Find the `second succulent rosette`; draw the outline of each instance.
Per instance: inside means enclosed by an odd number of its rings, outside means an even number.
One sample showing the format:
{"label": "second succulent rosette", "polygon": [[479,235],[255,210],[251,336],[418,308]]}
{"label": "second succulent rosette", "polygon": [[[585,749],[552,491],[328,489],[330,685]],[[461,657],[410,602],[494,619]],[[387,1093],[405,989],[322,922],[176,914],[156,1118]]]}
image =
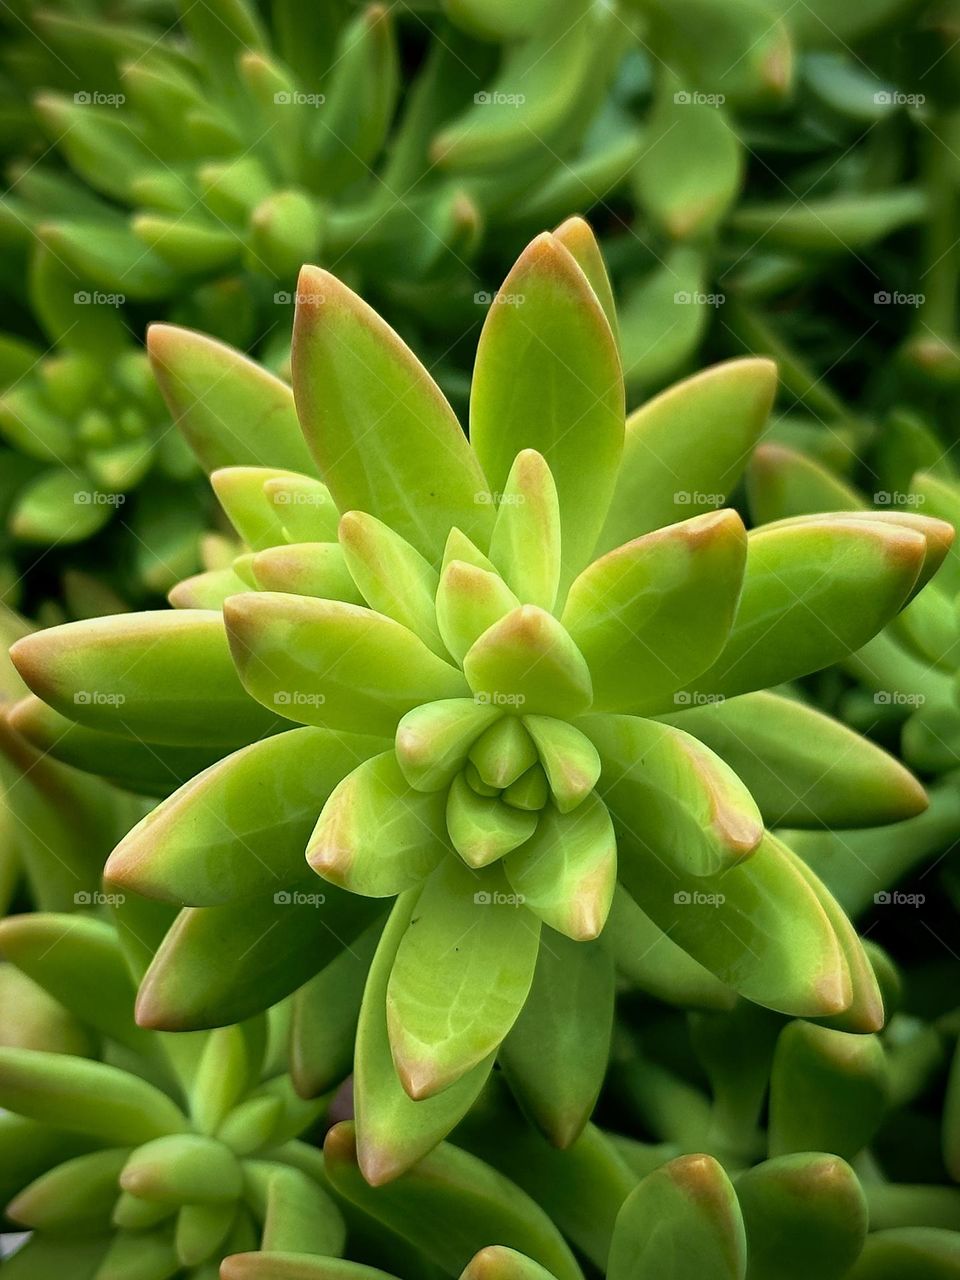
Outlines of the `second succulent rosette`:
{"label": "second succulent rosette", "polygon": [[884,1022],[878,981],[853,927],[821,881],[768,827],[871,826],[914,815],[926,804],[921,786],[890,755],[797,699],[771,690],[857,651],[915,595],[943,560],[954,531],[943,522],[900,513],[841,512],[780,521],[748,532],[728,501],[764,424],[775,390],[775,366],[754,358],[718,365],[662,393],[626,419],[614,303],[596,241],[576,218],[527,246],[492,304],[478,345],[467,437],[429,373],[385,322],[335,276],[308,266],[299,278],[291,388],[231,349],[186,329],[155,327],[150,346],[161,389],[247,550],[230,567],[181,583],[170,596],[177,609],[75,623],[20,640],[12,655],[33,693],[12,715],[28,739],[116,780],[170,796],[122,841],[107,866],[111,882],[181,908],[140,987],[139,1016],[144,1025],[183,1030],[243,1019],[300,987],[301,1079],[309,1089],[332,1082],[310,1057],[311,1010],[326,999],[356,1047],[357,1162],[369,1182],[387,1182],[432,1148],[468,1111],[498,1058],[524,1108],[558,1146],[572,1143],[590,1115],[606,1066],[617,970],[682,1006],[729,1008],[737,995],[786,1014],[868,1033]]}

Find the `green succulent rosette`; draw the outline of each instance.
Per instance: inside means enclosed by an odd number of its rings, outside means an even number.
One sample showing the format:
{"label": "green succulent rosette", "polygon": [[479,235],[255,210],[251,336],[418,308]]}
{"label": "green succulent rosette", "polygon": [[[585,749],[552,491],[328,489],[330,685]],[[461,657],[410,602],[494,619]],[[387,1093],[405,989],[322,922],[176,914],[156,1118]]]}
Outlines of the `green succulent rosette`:
{"label": "green succulent rosette", "polygon": [[[526,248],[491,306],[479,346],[471,396],[470,443],[430,375],[391,329],[340,280],[313,267],[301,272],[293,350],[293,390],[237,353],[195,333],[158,326],[150,346],[166,399],[248,550],[227,567],[175,587],[177,609],[73,624],[18,641],[12,656],[33,694],[12,712],[17,730],[33,743],[116,779],[137,769],[172,795],[122,841],[106,868],[111,883],[182,908],[141,985],[138,1016],[147,1025],[180,1030],[242,1020],[299,987],[303,1087],[320,1087],[339,1059],[318,1029],[319,1009],[335,995],[342,1045],[357,1031],[355,1084],[360,1168],[371,1183],[394,1178],[447,1133],[475,1100],[498,1055],[523,1105],[559,1146],[573,1142],[589,1116],[606,1066],[616,968],[682,1004],[724,1008],[736,995],[795,1017],[829,1019],[869,1033],[884,1021],[879,987],[853,928],[817,876],[767,827],[887,824],[924,808],[922,789],[894,758],[800,701],[768,690],[855,652],[905,605],[944,559],[952,531],[939,520],[849,519],[841,512],[747,530],[727,501],[764,423],[774,391],[774,367],[756,359],[719,365],[660,395],[626,420],[613,303],[599,251],[585,222],[572,220]],[[194,778],[183,753],[188,745],[219,761]],[[78,681],[99,695],[77,704]]]}
{"label": "green succulent rosette", "polygon": [[219,0],[200,11],[189,3],[174,4],[170,21],[134,28],[45,13],[29,24],[38,46],[76,71],[68,85],[57,65],[38,74],[33,86],[37,120],[69,171],[44,163],[17,166],[0,217],[13,256],[32,257],[36,237],[82,280],[81,288],[121,292],[133,302],[170,302],[175,319],[207,328],[244,347],[258,340],[290,303],[295,275],[303,261],[328,261],[368,275],[409,314],[428,319],[457,299],[461,318],[477,316],[472,262],[486,236],[530,224],[530,204],[565,213],[603,198],[623,181],[639,151],[636,128],[606,93],[632,30],[628,19],[595,0],[543,0],[514,15],[501,5],[449,4],[423,16],[379,4],[324,4],[308,19],[291,3],[272,4],[266,14],[248,0]]}
{"label": "green succulent rosette", "polygon": [[115,1276],[216,1278],[223,1255],[250,1250],[313,1252],[338,1256],[343,1250],[347,1227],[324,1173],[322,1155],[303,1138],[324,1116],[330,1098],[306,1102],[296,1095],[285,1068],[285,1047],[266,1016],[197,1036],[171,1037],[138,1028],[133,1019],[136,966],[125,951],[113,926],[92,916],[41,914],[9,918],[0,925],[0,995],[5,1031],[0,1057],[0,1170],[7,1220],[32,1232],[28,1241],[4,1266],[10,1276],[44,1280],[68,1270],[80,1280],[106,1280]]}

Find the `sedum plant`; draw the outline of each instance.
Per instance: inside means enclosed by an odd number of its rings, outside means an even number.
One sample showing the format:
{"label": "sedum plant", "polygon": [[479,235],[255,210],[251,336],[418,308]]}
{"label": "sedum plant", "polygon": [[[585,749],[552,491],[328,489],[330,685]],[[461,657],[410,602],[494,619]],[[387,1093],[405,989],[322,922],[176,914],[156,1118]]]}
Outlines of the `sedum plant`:
{"label": "sedum plant", "polygon": [[[726,500],[763,425],[774,391],[774,367],[756,359],[720,365],[660,395],[626,420],[614,307],[597,243],[576,218],[528,245],[498,293],[481,334],[471,394],[469,443],[435,382],[393,331],[337,277],[309,266],[301,273],[293,347],[293,390],[233,351],[192,332],[157,326],[150,343],[162,390],[248,550],[226,568],[175,588],[177,609],[80,622],[18,640],[11,655],[33,693],[12,714],[26,739],[109,776],[141,768],[159,790],[190,778],[121,842],[106,867],[111,886],[182,907],[141,983],[137,1015],[145,1026],[185,1030],[241,1020],[302,986],[295,1038],[304,1091],[330,1071],[332,1020],[343,1043],[356,1031],[357,1160],[369,1183],[393,1179],[453,1128],[479,1094],[497,1056],[521,1103],[557,1145],[570,1145],[589,1117],[606,1065],[617,966],[709,1006],[735,998],[868,1034],[884,1021],[878,980],[849,921],[822,882],[768,827],[887,824],[924,808],[923,790],[899,763],[832,719],[770,689],[856,651],[908,602],[944,559],[953,532],[942,521],[891,514],[851,519],[842,511],[747,531]],[[224,757],[192,779],[188,752]],[[337,1009],[318,1033],[316,1008]]]}
{"label": "sedum plant", "polygon": [[[170,1037],[138,1028],[133,1019],[135,984],[114,928],[95,917],[40,914],[10,918],[0,924],[0,948],[7,963],[0,969],[4,1025],[22,1040],[0,1046],[0,1180],[7,1196],[6,1217],[32,1233],[26,1245],[4,1266],[12,1279],[47,1280],[68,1267],[77,1280],[187,1276],[213,1280],[225,1253],[255,1249],[340,1254],[345,1240],[345,1222],[328,1189],[319,1152],[301,1137],[325,1112],[328,1098],[306,1103],[295,1095],[266,1017],[193,1037]],[[59,1010],[59,1022],[48,1016],[43,1033],[23,1034],[39,1001]]]}

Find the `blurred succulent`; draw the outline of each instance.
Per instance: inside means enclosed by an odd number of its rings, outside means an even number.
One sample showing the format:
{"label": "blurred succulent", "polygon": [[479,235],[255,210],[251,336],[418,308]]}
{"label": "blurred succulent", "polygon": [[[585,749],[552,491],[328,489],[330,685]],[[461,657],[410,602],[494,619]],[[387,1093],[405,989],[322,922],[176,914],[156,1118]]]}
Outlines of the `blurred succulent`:
{"label": "blurred succulent", "polygon": [[37,750],[12,727],[9,713],[28,691],[5,654],[10,644],[30,631],[29,623],[0,605],[0,808],[0,918],[17,905],[51,911],[71,911],[93,902],[101,887],[103,861],[116,842],[144,812],[144,803],[104,781],[82,772]]}
{"label": "blurred succulent", "polygon": [[[371,1183],[395,1177],[448,1132],[478,1095],[497,1054],[524,1105],[559,1146],[573,1142],[589,1115],[606,1065],[616,962],[662,989],[705,990],[707,1004],[740,996],[785,1013],[872,1032],[884,1021],[878,983],[853,929],[822,883],[764,824],[820,827],[894,822],[924,808],[923,790],[894,758],[802,703],[762,690],[841,659],[879,631],[942,562],[952,530],[934,519],[834,514],[776,524],[748,535],[733,509],[716,510],[733,488],[773,399],[774,367],[754,359],[717,366],[655,398],[625,422],[612,299],[597,245],[585,223],[572,219],[527,247],[496,297],[481,336],[471,396],[471,444],[427,371],[383,321],[336,277],[312,267],[301,273],[293,350],[293,390],[235,352],[199,335],[160,325],[150,343],[162,390],[248,551],[225,568],[174,588],[176,610],[90,620],[23,638],[11,655],[33,693],[12,716],[33,744],[112,777],[143,768],[159,791],[192,774],[189,751],[227,757],[179,789],[121,842],[107,866],[111,883],[182,907],[142,984],[137,1013],[146,1026],[186,1029],[242,1020],[316,977],[322,993],[336,990],[342,1039],[359,1016],[355,1082],[360,1165]],[[309,1039],[312,1003],[307,994],[301,1031]],[[380,939],[386,897],[397,899]]]}
{"label": "blurred succulent", "polygon": [[90,1039],[89,1057],[77,1052],[64,1026],[46,1034],[47,1045],[6,1043],[0,1049],[0,1178],[9,1199],[7,1218],[33,1232],[27,1244],[3,1266],[10,1276],[44,1280],[69,1269],[78,1280],[104,1280],[121,1275],[216,1277],[224,1253],[256,1249],[340,1254],[346,1237],[343,1218],[326,1187],[321,1156],[300,1136],[317,1124],[329,1100],[306,1102],[296,1097],[266,1017],[196,1037],[170,1037],[139,1029],[133,1019],[135,984],[113,926],[95,918],[40,913],[0,923],[0,951],[21,977],[2,983],[4,1026],[23,1029],[38,997],[59,1006]]}
{"label": "blurred succulent", "polygon": [[955,37],[949,18],[932,6],[880,4],[861,6],[849,17],[832,6],[790,6],[764,0],[683,0],[679,5],[636,4],[648,19],[633,73],[637,103],[644,112],[646,146],[630,178],[638,214],[615,252],[628,390],[645,394],[703,360],[703,353],[743,350],[774,357],[781,365],[785,407],[800,413],[803,426],[851,427],[867,408],[858,387],[856,413],[822,382],[841,358],[848,382],[852,371],[888,384],[891,347],[903,346],[897,374],[903,383],[956,381],[956,94],[950,76],[940,74]]}
{"label": "blurred succulent", "polygon": [[[16,171],[5,209],[6,238],[30,251],[35,236],[76,272],[83,288],[120,292],[133,301],[171,300],[177,316],[247,346],[277,324],[275,304],[289,303],[300,263],[318,259],[371,273],[374,283],[405,288],[408,306],[430,277],[448,280],[443,289],[429,291],[435,308],[454,279],[472,320],[478,283],[467,265],[487,230],[499,235],[529,214],[524,204],[560,209],[557,217],[600,199],[625,176],[637,155],[636,133],[610,103],[599,111],[629,29],[623,19],[597,0],[545,0],[520,16],[483,4],[446,5],[453,22],[406,13],[400,27],[385,5],[322,4],[308,22],[293,4],[274,4],[269,23],[248,0],[212,5],[178,4],[180,41],[159,29],[149,45],[109,26],[41,15],[38,36],[76,72],[70,94],[43,92],[36,102],[40,119],[74,175],[28,164]],[[392,127],[408,66],[416,68],[396,127]]]}

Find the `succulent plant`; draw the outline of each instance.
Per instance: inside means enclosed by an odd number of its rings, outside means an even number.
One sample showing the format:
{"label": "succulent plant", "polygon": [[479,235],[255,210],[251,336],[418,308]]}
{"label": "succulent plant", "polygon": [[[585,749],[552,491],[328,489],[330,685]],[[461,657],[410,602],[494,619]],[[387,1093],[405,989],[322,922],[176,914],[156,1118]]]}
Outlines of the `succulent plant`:
{"label": "succulent plant", "polygon": [[33,1232],[28,1242],[5,1266],[11,1275],[43,1280],[70,1266],[72,1275],[93,1280],[122,1275],[215,1277],[224,1253],[254,1249],[340,1254],[346,1237],[343,1217],[327,1189],[320,1154],[300,1138],[325,1112],[328,1099],[305,1103],[294,1092],[265,1017],[196,1037],[170,1037],[138,1028],[133,1019],[135,984],[114,928],[93,916],[42,914],[9,918],[0,925],[0,948],[18,982],[3,982],[4,1025],[24,1031],[23,1010],[46,998],[92,1039],[87,1052],[76,1051],[63,1026],[27,1043],[0,1046],[0,1166],[9,1219]]}
{"label": "succulent plant", "polygon": [[[518,1096],[556,1143],[570,1144],[588,1118],[605,1069],[617,961],[649,983],[723,1003],[734,993],[786,1013],[872,1032],[884,1018],[876,979],[850,924],[818,879],[763,824],[864,825],[901,819],[924,807],[923,791],[897,761],[800,702],[759,690],[816,669],[858,648],[901,608],[947,553],[950,528],[937,520],[831,515],[775,525],[748,536],[733,509],[713,510],[734,485],[773,398],[773,367],[751,359],[716,367],[648,403],[625,424],[614,311],[599,251],[585,223],[575,219],[530,244],[503,285],[481,335],[471,399],[471,444],[422,365],[377,315],[333,275],[309,267],[301,274],[293,352],[293,390],[229,349],[188,331],[155,327],[150,343],[162,390],[248,551],[226,569],[174,589],[179,609],[76,623],[19,640],[11,655],[34,694],[12,713],[18,733],[113,779],[141,770],[161,792],[194,772],[197,750],[218,762],[177,791],[123,840],[107,865],[111,884],[185,907],[142,982],[138,1016],[147,1025],[179,1030],[242,1020],[316,977],[347,1044],[359,1017],[355,1086],[361,1168],[372,1183],[394,1177],[447,1134],[477,1095],[498,1053]],[[299,1031],[307,1064],[317,989],[306,985]],[[577,1070],[543,1044],[580,1044]]]}
{"label": "succulent plant", "polygon": [[[561,214],[600,198],[626,174],[639,149],[629,127],[584,143],[629,32],[624,20],[593,0],[578,0],[576,22],[568,7],[551,0],[518,17],[482,3],[445,6],[454,22],[409,16],[403,33],[386,5],[324,5],[308,23],[293,6],[278,4],[266,21],[253,4],[238,0],[198,10],[189,4],[175,5],[182,44],[160,27],[146,48],[141,34],[44,14],[37,23],[39,39],[65,59],[86,87],[37,97],[38,117],[74,172],[72,177],[48,167],[21,166],[7,198],[8,235],[29,245],[32,231],[91,288],[123,293],[132,300],[174,300],[180,314],[245,346],[277,322],[271,303],[287,301],[300,263],[319,258],[418,290],[427,276],[459,278],[471,303],[478,286],[467,266],[488,224],[499,230],[522,215],[524,202],[559,203]],[[429,43],[395,129],[393,124],[412,39]]]}
{"label": "succulent plant", "polygon": [[145,810],[143,802],[106,782],[50,757],[27,742],[11,725],[10,712],[28,691],[7,658],[6,648],[32,629],[26,621],[0,605],[0,633],[4,654],[0,667],[0,918],[13,908],[33,906],[46,911],[67,912],[92,903],[101,890],[102,863],[112,847]]}

